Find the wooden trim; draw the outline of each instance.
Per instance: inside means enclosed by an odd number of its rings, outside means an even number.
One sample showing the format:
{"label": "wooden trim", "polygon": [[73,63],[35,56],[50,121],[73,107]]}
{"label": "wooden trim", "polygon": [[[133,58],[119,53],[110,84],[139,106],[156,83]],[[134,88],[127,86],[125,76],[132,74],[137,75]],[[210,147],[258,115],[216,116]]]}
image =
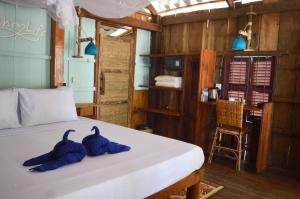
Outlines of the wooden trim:
{"label": "wooden trim", "polygon": [[[94,94],[94,103],[99,104],[100,102],[100,65],[100,58],[99,51],[95,57],[95,63],[94,80],[95,91]],[[95,23],[95,30],[96,28],[95,35],[95,41],[97,49],[100,49],[100,34],[101,22],[97,21]],[[94,107],[94,111],[97,119],[99,119],[99,116],[100,112],[98,107]]]}
{"label": "wooden trim", "polygon": [[51,22],[51,57],[52,55],[51,64],[50,85],[51,87],[55,87],[63,85],[64,81],[64,30],[60,28],[59,27],[57,22],[52,19]]}
{"label": "wooden trim", "polygon": [[150,22],[143,21],[130,17],[126,17],[118,19],[109,19],[100,17],[93,14],[83,9],[81,9],[80,12],[81,16],[84,17],[93,18],[93,19],[101,21],[106,22],[114,23],[138,28],[152,31],[161,32],[161,26],[158,24]]}
{"label": "wooden trim", "polygon": [[145,198],[146,199],[164,199],[169,197],[170,195],[175,194],[187,188],[187,199],[198,199],[199,195],[199,184],[204,172],[204,169],[200,169],[193,172],[193,173],[179,181],[172,185],[150,196]]}
{"label": "wooden trim", "polygon": [[[232,18],[241,16],[245,16],[246,13],[249,12],[249,5],[239,5],[233,10],[226,8],[207,11],[202,11],[185,14],[178,14],[175,16],[167,16],[162,18],[162,25],[175,24],[194,22],[205,21],[208,19],[213,20],[223,19],[228,18]],[[257,3],[253,4],[253,11],[259,14],[282,12],[300,9],[300,1],[296,0],[283,0],[277,3],[269,4]]]}
{"label": "wooden trim", "polygon": [[134,103],[133,99],[134,89],[134,83],[135,65],[136,50],[137,32],[137,28],[134,27],[130,44],[130,53],[129,78],[129,85],[128,108],[128,126],[131,127],[131,120],[133,112]]}

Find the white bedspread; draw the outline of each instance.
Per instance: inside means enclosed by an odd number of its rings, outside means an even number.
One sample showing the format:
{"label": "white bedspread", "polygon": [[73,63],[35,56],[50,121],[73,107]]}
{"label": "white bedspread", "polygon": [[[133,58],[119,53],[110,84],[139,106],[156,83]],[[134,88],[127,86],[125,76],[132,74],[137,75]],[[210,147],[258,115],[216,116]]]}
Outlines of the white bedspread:
{"label": "white bedspread", "polygon": [[[0,130],[0,199],[15,199],[20,198],[24,199],[65,198],[70,198],[74,199],[79,198],[88,198],[107,199],[111,198],[122,199],[138,199],[146,197],[168,186],[185,177],[202,166],[204,159],[203,153],[200,147],[179,141],[137,131],[127,128],[98,121],[81,118],[77,121],[60,123],[15,129],[4,130]],[[95,157],[86,157],[82,162],[63,167],[56,170],[43,173],[37,173],[29,172],[27,167],[23,167],[22,164],[25,160],[50,151],[55,144],[62,139],[64,131],[71,128],[78,131],[69,135],[69,139],[80,142],[84,136],[89,135],[92,125],[96,125],[100,128],[102,135],[113,141],[131,146],[131,151],[112,155],[106,155]]]}

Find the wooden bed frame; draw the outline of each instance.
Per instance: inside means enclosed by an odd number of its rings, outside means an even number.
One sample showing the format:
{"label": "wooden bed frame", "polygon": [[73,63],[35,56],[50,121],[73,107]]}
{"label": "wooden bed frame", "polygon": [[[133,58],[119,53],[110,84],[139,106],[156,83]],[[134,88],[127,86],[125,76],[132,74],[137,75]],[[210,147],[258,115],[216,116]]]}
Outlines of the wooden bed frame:
{"label": "wooden bed frame", "polygon": [[187,199],[198,199],[199,197],[200,185],[200,181],[203,175],[204,171],[204,169],[203,168],[193,172],[193,173],[179,181],[172,185],[150,196],[144,199],[166,199],[173,194],[175,194],[187,188]]}

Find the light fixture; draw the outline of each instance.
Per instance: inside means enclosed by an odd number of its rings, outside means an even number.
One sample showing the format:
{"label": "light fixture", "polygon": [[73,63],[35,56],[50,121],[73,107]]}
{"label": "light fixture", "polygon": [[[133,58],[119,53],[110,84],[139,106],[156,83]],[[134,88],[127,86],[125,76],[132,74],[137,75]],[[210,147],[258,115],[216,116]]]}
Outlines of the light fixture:
{"label": "light fixture", "polygon": [[75,58],[81,58],[84,56],[81,56],[81,43],[84,42],[89,42],[85,49],[85,54],[88,55],[97,55],[98,51],[97,47],[96,46],[93,42],[94,38],[90,37],[86,38],[81,38],[82,22],[82,18],[80,15],[79,20],[77,38],[77,55],[72,56]]}
{"label": "light fixture", "polygon": [[232,50],[238,51],[245,50],[246,48],[246,42],[242,35],[239,34],[234,40],[232,44]]}
{"label": "light fixture", "polygon": [[264,1],[262,0],[241,0],[242,4],[246,4],[255,2]]}
{"label": "light fixture", "polygon": [[[251,48],[252,34],[252,27],[253,23],[252,22],[253,16],[257,15],[255,14],[257,13],[253,12],[253,7],[251,4],[250,8],[250,12],[246,13],[248,16],[248,20],[249,20],[247,24],[243,30],[239,30],[238,35],[234,40],[232,46],[232,50],[239,50],[251,51],[255,50]],[[247,40],[247,44],[246,41],[244,38],[244,36]]]}
{"label": "light fixture", "polygon": [[96,46],[93,41],[93,38],[87,38],[88,41],[90,41],[88,45],[86,46],[85,50],[85,54],[88,55],[97,55],[98,51],[97,47]]}
{"label": "light fixture", "polygon": [[123,29],[117,29],[117,30],[110,34],[110,36],[115,37],[117,37],[123,34],[129,30]]}

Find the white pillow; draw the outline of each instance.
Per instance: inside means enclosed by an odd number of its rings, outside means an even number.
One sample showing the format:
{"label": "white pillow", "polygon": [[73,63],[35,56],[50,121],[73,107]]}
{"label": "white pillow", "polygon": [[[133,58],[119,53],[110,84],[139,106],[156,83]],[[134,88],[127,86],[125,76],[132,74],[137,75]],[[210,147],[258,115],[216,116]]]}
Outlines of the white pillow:
{"label": "white pillow", "polygon": [[21,124],[25,126],[30,126],[42,124],[46,124],[56,122],[70,121],[78,119],[74,100],[73,91],[71,88],[61,88],[57,89],[19,89],[21,120]]}
{"label": "white pillow", "polygon": [[7,89],[5,90],[0,90],[0,129],[15,128],[16,128],[20,127],[18,116],[18,92],[14,89]]}

